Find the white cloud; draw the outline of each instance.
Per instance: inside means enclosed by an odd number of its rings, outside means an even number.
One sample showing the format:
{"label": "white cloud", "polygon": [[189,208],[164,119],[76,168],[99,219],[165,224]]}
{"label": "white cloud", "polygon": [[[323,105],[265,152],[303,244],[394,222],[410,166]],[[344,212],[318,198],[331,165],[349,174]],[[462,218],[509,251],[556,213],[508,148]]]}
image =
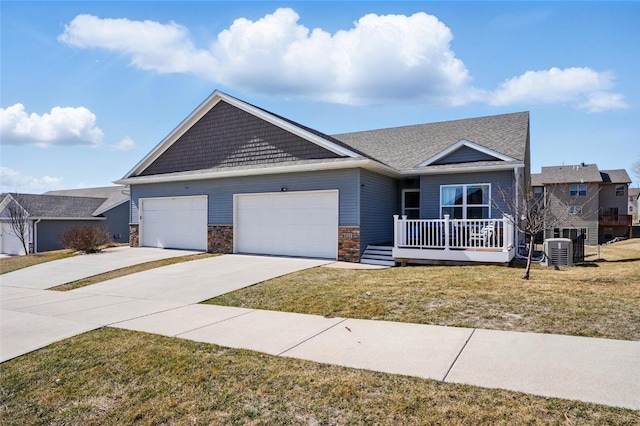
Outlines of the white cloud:
{"label": "white cloud", "polygon": [[54,145],[84,145],[97,146],[101,143],[103,136],[102,130],[95,125],[96,117],[89,109],[82,107],[75,108],[71,107],[61,107],[57,106],[51,109],[50,113],[39,115],[35,113],[28,114],[23,104],[18,103],[5,109],[0,107],[0,137],[5,144],[35,144],[42,147]]}
{"label": "white cloud", "polygon": [[52,177],[48,176],[36,177],[24,175],[17,171],[7,167],[0,167],[0,192],[12,192],[35,193],[39,193],[57,189],[61,189],[64,179],[61,177]]}
{"label": "white cloud", "polygon": [[622,94],[605,92],[593,92],[587,96],[587,100],[578,106],[585,109],[589,112],[598,112],[615,109],[622,109],[628,106]]}
{"label": "white cloud", "polygon": [[345,104],[367,104],[398,101],[440,105],[461,105],[477,102],[499,105],[542,103],[563,103],[592,112],[626,107],[623,95],[612,92],[612,73],[597,72],[589,68],[574,68],[528,71],[519,76],[507,79],[495,92],[472,87],[470,73],[451,48],[452,31],[434,16],[421,12],[409,16],[368,14],[355,21],[351,28],[330,33],[320,28],[310,29],[299,23],[300,16],[291,8],[280,8],[255,21],[244,18],[235,19],[230,27],[220,32],[206,49],[195,47],[186,27],[173,22],[137,21],[125,19],[104,19],[91,15],[77,15],[65,28],[59,39],[63,43],[81,48],[101,48],[128,56],[135,67],[160,73],[186,73],[195,75],[223,85],[255,93],[294,96]]}
{"label": "white cloud", "polygon": [[452,37],[450,29],[435,17],[422,12],[410,16],[369,14],[356,21],[353,28],[331,34],[321,29],[310,30],[299,23],[299,15],[291,8],[282,8],[255,21],[242,18],[235,20],[229,28],[220,32],[208,49],[196,49],[185,28],[173,22],[166,24],[150,21],[133,21],[126,19],[103,19],[90,15],[79,15],[67,25],[58,40],[70,45],[85,48],[103,48],[129,56],[136,67],[161,73],[191,73],[228,86],[255,92],[295,95],[347,104],[380,102],[396,99],[414,99],[429,103],[454,104],[467,102],[470,95],[468,71],[450,48]]}
{"label": "white cloud", "polygon": [[131,150],[135,148],[136,146],[135,142],[128,136],[125,136],[122,140],[115,145],[115,149],[120,150]]}
{"label": "white cloud", "polygon": [[578,67],[561,69],[555,67],[548,70],[538,71],[528,71],[521,75],[507,80],[494,92],[489,95],[489,103],[495,105],[507,105],[517,103],[538,103],[542,104],[559,103],[564,103],[593,112],[622,108],[627,106],[621,94],[613,93],[607,91],[613,87],[612,74],[608,72],[598,72],[586,67]]}
{"label": "white cloud", "polygon": [[147,20],[143,21],[133,21],[126,19],[102,19],[92,15],[77,15],[65,28],[64,32],[58,37],[60,41],[69,45],[84,48],[102,48],[129,55],[133,65],[145,70],[152,70],[162,73],[193,73],[207,76],[216,63],[208,52],[196,49],[190,40],[187,29],[173,22],[165,24]]}

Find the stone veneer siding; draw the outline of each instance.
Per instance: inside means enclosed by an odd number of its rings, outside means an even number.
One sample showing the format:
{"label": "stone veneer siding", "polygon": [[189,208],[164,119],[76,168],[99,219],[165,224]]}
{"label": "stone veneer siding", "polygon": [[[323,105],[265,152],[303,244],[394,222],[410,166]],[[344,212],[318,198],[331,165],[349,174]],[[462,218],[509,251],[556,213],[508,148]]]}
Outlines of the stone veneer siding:
{"label": "stone veneer siding", "polygon": [[130,224],[129,227],[129,243],[130,247],[138,247],[139,243],[139,225],[137,224]]}
{"label": "stone veneer siding", "polygon": [[207,237],[208,245],[208,252],[217,253],[233,253],[233,225],[208,225],[208,233]]}
{"label": "stone veneer siding", "polygon": [[338,260],[343,261],[357,263],[360,261],[360,227],[354,227],[340,226],[338,230]]}
{"label": "stone veneer siding", "polygon": [[[357,263],[360,261],[360,227],[339,227],[338,244],[338,260],[343,261]],[[208,252],[217,253],[233,253],[233,225],[208,225]],[[130,224],[129,229],[130,238],[129,239],[131,247],[138,247],[139,229],[138,224]]]}

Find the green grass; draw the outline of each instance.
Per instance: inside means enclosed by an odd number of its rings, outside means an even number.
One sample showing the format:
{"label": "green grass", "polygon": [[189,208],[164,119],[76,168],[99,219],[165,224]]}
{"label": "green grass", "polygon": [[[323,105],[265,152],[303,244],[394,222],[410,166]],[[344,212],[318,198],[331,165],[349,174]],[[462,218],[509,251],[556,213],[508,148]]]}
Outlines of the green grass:
{"label": "green grass", "polygon": [[502,390],[493,390],[346,368],[266,355],[254,352],[117,329],[102,329],[65,340],[19,358],[0,364],[0,418],[3,425],[16,425],[227,424],[272,425],[276,424],[331,425],[497,424],[594,424],[637,425],[640,420],[639,412],[573,401],[545,398]]}
{"label": "green grass", "polygon": [[0,258],[0,274],[3,274],[38,264],[73,256],[74,254],[68,250],[56,250],[58,251],[53,251],[35,254],[31,254],[24,256],[18,256],[4,257]]}
{"label": "green grass", "polygon": [[600,258],[593,252],[587,259],[595,259],[577,267],[560,269],[534,267],[529,281],[521,279],[522,269],[493,266],[428,266],[402,267],[379,270],[351,270],[324,268],[316,268],[281,277],[209,300],[205,303],[332,316],[504,330],[562,334],[640,341],[640,239],[601,247]]}

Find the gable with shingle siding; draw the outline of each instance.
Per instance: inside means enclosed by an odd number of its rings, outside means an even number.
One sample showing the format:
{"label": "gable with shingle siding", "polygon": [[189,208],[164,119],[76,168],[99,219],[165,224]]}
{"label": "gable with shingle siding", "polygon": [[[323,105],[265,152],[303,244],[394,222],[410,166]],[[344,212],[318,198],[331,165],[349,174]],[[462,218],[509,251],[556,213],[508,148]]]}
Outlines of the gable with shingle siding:
{"label": "gable with shingle siding", "polygon": [[456,164],[461,163],[471,162],[486,161],[494,161],[498,160],[495,157],[472,148],[464,146],[444,157],[432,163],[434,165]]}
{"label": "gable with shingle siding", "polygon": [[339,155],[263,120],[221,100],[139,175],[149,175],[207,169],[219,167],[227,167],[301,160],[339,158]]}

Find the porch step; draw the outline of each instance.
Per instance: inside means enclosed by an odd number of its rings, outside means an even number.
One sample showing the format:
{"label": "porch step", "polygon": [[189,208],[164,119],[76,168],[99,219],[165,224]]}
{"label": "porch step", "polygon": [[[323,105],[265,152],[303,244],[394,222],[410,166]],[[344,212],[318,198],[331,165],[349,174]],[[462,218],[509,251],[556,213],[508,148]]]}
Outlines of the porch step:
{"label": "porch step", "polygon": [[395,261],[392,255],[392,246],[369,245],[365,250],[362,256],[361,255],[360,263],[367,264],[387,266],[395,266]]}

